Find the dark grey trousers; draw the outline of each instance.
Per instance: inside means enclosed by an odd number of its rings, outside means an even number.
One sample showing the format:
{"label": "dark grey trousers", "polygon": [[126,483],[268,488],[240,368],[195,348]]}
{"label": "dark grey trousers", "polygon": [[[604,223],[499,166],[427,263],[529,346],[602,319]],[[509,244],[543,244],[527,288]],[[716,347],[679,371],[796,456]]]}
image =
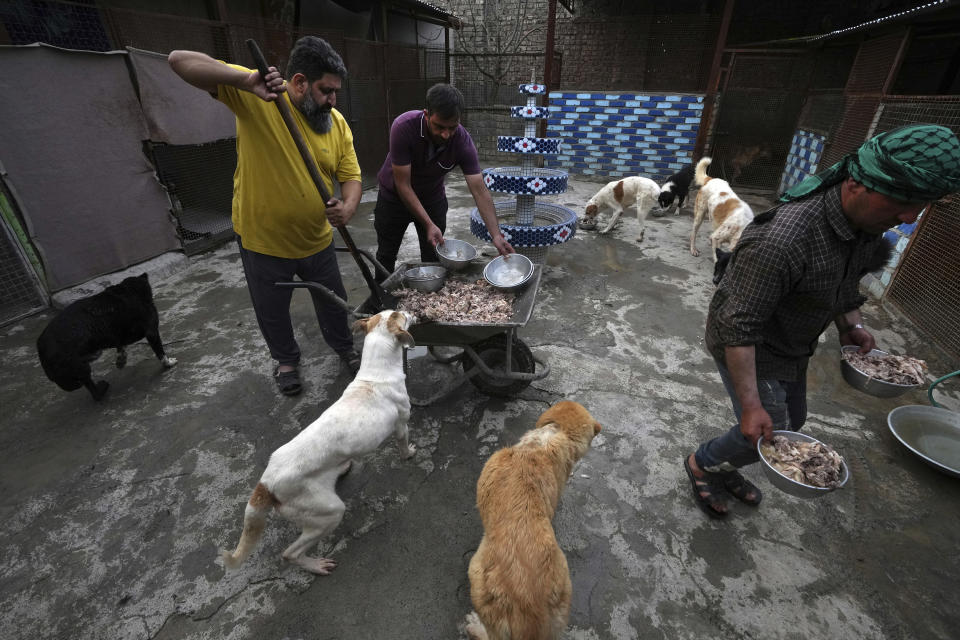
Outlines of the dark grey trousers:
{"label": "dark grey trousers", "polygon": [[[715,361],[723,383],[731,399],[737,422],[724,434],[700,445],[695,454],[695,458],[699,468],[711,472],[721,472],[730,471],[760,460],[755,446],[745,438],[740,430],[741,407],[735,392],[730,372],[722,362]],[[785,381],[758,378],[757,383],[761,404],[771,417],[774,430],[786,430],[799,431],[806,420],[806,382],[805,378],[799,381]]]}
{"label": "dark grey trousers", "polygon": [[[405,233],[410,223],[414,223],[417,231],[422,262],[438,262],[439,260],[434,247],[428,243],[425,231],[420,223],[415,220],[403,203],[389,200],[379,196],[374,211],[374,221],[378,244],[376,258],[390,273],[394,272],[396,259]],[[441,230],[445,232],[448,203],[445,199],[431,203],[422,203],[429,217]]]}
{"label": "dark grey trousers", "polygon": [[[237,235],[237,241],[249,291],[259,327],[272,356],[279,364],[297,366],[300,360],[300,349],[294,335],[290,311],[290,305],[293,289],[274,286],[274,282],[292,281],[296,275],[302,280],[320,283],[346,301],[346,293],[339,270],[333,242],[326,249],[305,258],[295,259],[280,258],[251,251],[243,248],[241,238]],[[322,295],[311,290],[313,304],[324,341],[337,353],[349,351],[354,347],[346,311],[336,304],[324,299]]]}

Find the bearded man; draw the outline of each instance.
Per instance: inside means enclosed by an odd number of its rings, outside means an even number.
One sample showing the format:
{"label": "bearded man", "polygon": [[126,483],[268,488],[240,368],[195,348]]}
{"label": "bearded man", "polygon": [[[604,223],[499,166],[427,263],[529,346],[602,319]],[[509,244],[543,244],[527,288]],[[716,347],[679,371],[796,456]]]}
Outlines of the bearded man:
{"label": "bearded man", "polygon": [[[264,78],[258,71],[220,61],[200,52],[177,50],[168,55],[169,66],[186,82],[205,91],[227,106],[236,116],[238,161],[234,179],[232,221],[247,283],[259,327],[275,362],[274,378],[281,394],[295,395],[301,392],[299,365],[301,353],[294,335],[290,313],[291,289],[274,286],[277,281],[291,281],[295,275],[306,281],[319,282],[345,300],[346,295],[335,253],[332,226],[347,225],[361,200],[361,174],[348,124],[335,108],[337,95],[347,74],[342,58],[324,39],[307,35],[296,42],[289,57],[286,83],[274,66]],[[345,310],[310,291],[323,338],[354,374],[361,360],[355,349]],[[276,106],[269,103],[278,99],[287,100],[294,108],[290,109],[316,161],[329,193],[333,193],[332,176],[339,182],[341,196],[324,203]]]}

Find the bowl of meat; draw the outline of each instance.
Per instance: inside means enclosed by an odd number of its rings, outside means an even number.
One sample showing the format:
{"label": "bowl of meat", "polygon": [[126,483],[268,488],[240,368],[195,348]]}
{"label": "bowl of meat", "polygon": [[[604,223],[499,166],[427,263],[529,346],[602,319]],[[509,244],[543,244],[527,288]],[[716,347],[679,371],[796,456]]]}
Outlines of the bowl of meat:
{"label": "bowl of meat", "polygon": [[756,445],[763,470],[769,481],[779,489],[793,496],[804,498],[819,497],[845,485],[849,479],[849,469],[841,456],[831,448],[813,437],[798,432],[783,430],[777,430],[772,432],[772,441],[765,441],[761,438]]}
{"label": "bowl of meat", "polygon": [[876,349],[862,355],[856,345],[841,346],[841,368],[843,377],[848,384],[857,389],[875,397],[890,398],[901,395],[924,384],[927,366],[924,361],[907,356],[898,356]]}
{"label": "bowl of meat", "polygon": [[467,242],[450,238],[451,239],[445,239],[443,243],[436,245],[436,251],[441,265],[452,271],[459,271],[464,269],[470,265],[472,260],[477,256],[477,249],[471,244]]}
{"label": "bowl of meat", "polygon": [[524,287],[530,280],[534,272],[534,266],[531,260],[522,254],[513,253],[507,256],[500,256],[489,262],[485,267],[483,273],[484,279],[494,287],[502,291],[515,291]]}
{"label": "bowl of meat", "polygon": [[406,270],[403,274],[403,284],[408,288],[424,292],[435,292],[441,289],[444,285],[447,274],[447,269],[441,266],[425,265]]}

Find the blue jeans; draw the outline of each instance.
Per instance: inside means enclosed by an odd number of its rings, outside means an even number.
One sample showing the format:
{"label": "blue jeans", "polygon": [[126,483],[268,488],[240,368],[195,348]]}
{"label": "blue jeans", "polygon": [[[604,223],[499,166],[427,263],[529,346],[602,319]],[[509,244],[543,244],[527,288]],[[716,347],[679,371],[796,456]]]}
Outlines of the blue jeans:
{"label": "blue jeans", "polygon": [[[731,399],[737,422],[724,434],[700,445],[695,454],[696,463],[700,469],[710,472],[724,472],[734,470],[759,460],[756,448],[740,431],[741,407],[735,392],[730,372],[722,362],[716,359],[716,364],[725,388]],[[758,391],[762,405],[772,419],[773,429],[799,431],[805,422],[807,410],[806,405],[806,382],[805,377],[798,381],[785,381],[757,378]]]}

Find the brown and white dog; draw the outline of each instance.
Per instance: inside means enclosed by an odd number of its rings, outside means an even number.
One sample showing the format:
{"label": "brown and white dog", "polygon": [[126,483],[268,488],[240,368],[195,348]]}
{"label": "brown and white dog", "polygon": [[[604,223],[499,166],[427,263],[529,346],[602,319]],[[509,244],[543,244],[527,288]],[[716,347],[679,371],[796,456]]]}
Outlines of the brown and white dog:
{"label": "brown and white dog", "polygon": [[750,206],[736,195],[728,183],[722,179],[712,178],[705,173],[712,158],[704,157],[697,164],[695,174],[695,184],[700,187],[695,200],[693,226],[690,237],[690,253],[694,256],[700,256],[695,244],[697,232],[705,217],[712,221],[713,231],[710,236],[713,256],[716,263],[716,249],[725,244],[728,251],[732,251],[738,240],[745,226],[753,220],[754,215]]}
{"label": "brown and white dog", "polygon": [[366,332],[359,370],[338,401],[289,442],[274,451],[246,506],[242,534],[236,550],[221,552],[226,568],[236,568],[249,556],[262,536],[268,513],[273,510],[302,529],[301,536],[282,553],[283,558],[315,574],[326,575],[337,565],[333,559],[308,557],[303,554],[340,523],[346,507],[335,491],[336,479],[348,470],[352,459],[374,451],[391,434],[395,435],[402,459],[411,457],[416,450],[408,441],[408,421],[411,407],[406,387],[403,366],[403,349],[413,346],[414,338],[406,331],[413,317],[405,312],[388,310],[354,323],[354,330]]}
{"label": "brown and white dog", "polygon": [[597,217],[602,207],[610,207],[614,212],[607,225],[600,233],[605,234],[611,231],[625,208],[634,204],[636,211],[640,229],[635,241],[642,242],[644,235],[645,220],[649,212],[654,206],[658,206],[658,200],[660,193],[660,188],[652,179],[636,176],[632,176],[610,182],[600,189],[587,203],[585,211],[584,228],[594,228],[597,223]]}
{"label": "brown and white dog", "polygon": [[588,450],[595,435],[600,432],[601,426],[582,405],[571,401],[561,401],[542,414],[533,430],[527,432],[516,445],[497,451],[485,464],[477,484],[477,505],[484,527],[484,535],[469,565],[468,574],[474,611],[467,618],[466,631],[471,640],[548,640],[560,638],[568,622],[572,588],[566,558],[558,545],[551,522],[563,489],[574,465]]}

